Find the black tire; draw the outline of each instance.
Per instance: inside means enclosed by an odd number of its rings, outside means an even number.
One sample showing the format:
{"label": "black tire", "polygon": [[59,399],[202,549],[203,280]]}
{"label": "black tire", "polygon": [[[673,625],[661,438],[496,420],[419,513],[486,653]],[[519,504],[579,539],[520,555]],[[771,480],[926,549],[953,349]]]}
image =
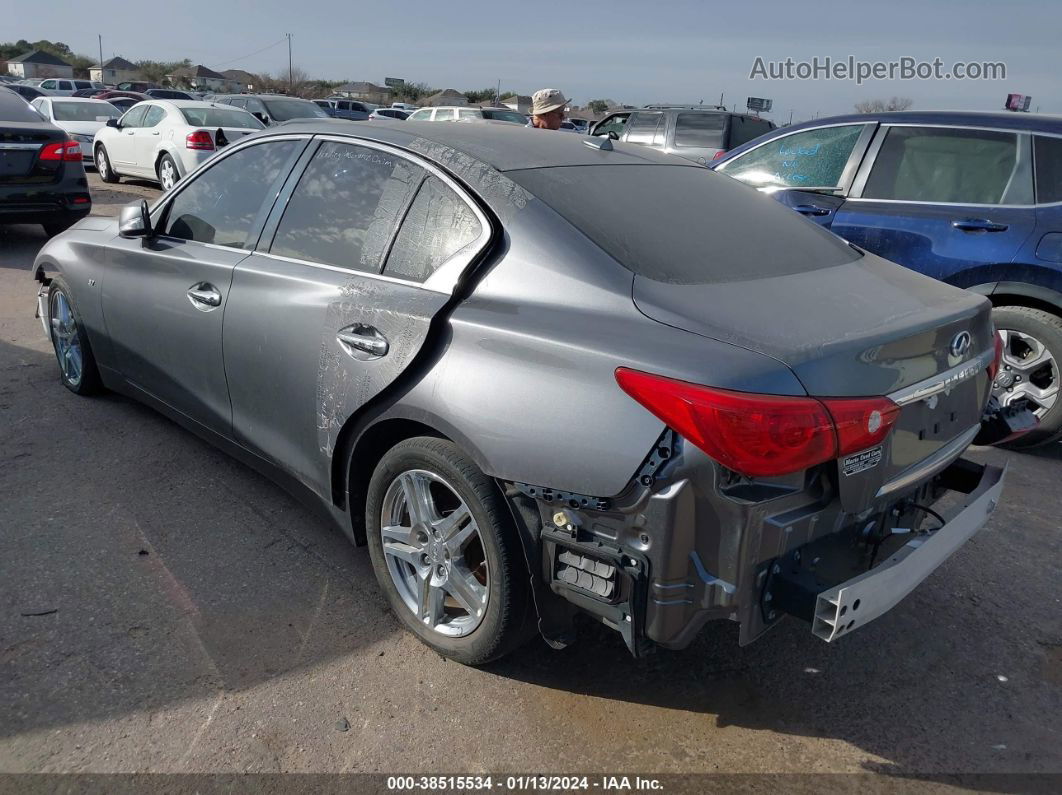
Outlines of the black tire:
{"label": "black tire", "polygon": [[[1062,364],[1062,318],[1042,310],[1018,306],[1005,306],[992,309],[993,321],[997,330],[1011,330],[1026,334],[1041,342],[1055,359],[1054,371],[1056,381],[1059,377],[1059,368]],[[1062,394],[1040,418],[1040,423],[1037,429],[1011,442],[1001,446],[1016,450],[1029,449],[1057,441],[1062,437]]]}
{"label": "black tire", "polygon": [[[469,457],[450,441],[431,437],[416,437],[401,442],[386,453],[377,465],[368,488],[365,519],[369,552],[377,579],[392,609],[405,626],[431,648],[448,658],[469,665],[482,665],[503,656],[527,639],[526,624],[531,596],[529,578],[520,539],[505,501],[496,484],[481,471]],[[489,594],[483,617],[477,627],[464,637],[449,637],[428,627],[419,620],[403,600],[391,576],[384,556],[381,526],[385,495],[393,482],[402,474],[411,470],[426,470],[443,478],[466,504],[479,529],[479,536],[489,575]]]}
{"label": "black tire", "polygon": [[120,182],[120,177],[114,170],[109,159],[109,157],[103,144],[99,144],[96,149],[95,163],[98,174],[103,182],[114,184]]}
{"label": "black tire", "polygon": [[[163,191],[170,190],[181,178],[175,162],[170,155],[164,154],[159,161],[156,170],[158,180]],[[167,179],[164,179],[164,168],[171,168],[173,173],[173,182],[167,185]]]}
{"label": "black tire", "polygon": [[[48,319],[51,339],[59,367],[61,384],[76,394],[86,396],[102,392],[102,383],[99,373],[80,314],[67,285],[60,277],[54,277],[51,283],[48,296]],[[81,365],[79,378],[72,378],[68,373],[70,367],[64,368],[60,336],[61,330],[51,321],[57,313],[60,296],[65,300],[76,325],[75,332],[80,350]]]}

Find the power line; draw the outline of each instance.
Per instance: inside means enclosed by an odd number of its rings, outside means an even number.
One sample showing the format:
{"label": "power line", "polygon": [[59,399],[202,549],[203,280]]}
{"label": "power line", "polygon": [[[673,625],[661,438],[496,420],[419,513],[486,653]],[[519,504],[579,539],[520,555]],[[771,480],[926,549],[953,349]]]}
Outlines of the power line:
{"label": "power line", "polygon": [[248,54],[214,65],[219,67],[227,65],[250,57],[265,51],[287,41],[287,37],[284,39],[280,39],[260,49]]}

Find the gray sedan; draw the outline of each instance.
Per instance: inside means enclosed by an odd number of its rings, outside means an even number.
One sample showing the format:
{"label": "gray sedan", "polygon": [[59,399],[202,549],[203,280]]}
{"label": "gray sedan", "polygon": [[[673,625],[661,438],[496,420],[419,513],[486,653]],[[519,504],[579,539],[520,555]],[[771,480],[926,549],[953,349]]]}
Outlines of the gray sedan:
{"label": "gray sedan", "polygon": [[[312,120],[263,131],[227,147],[154,203],[130,205],[117,221],[90,217],[44,246],[35,263],[41,318],[57,353],[62,383],[79,396],[108,388],[144,401],[308,499],[356,544],[367,544],[381,588],[400,619],[427,644],[454,659],[477,665],[515,648],[533,626],[554,647],[571,642],[580,612],[616,629],[636,655],[655,645],[683,648],[708,619],[734,620],[747,644],[787,614],[803,618],[823,640],[834,640],[886,612],[979,528],[999,500],[1003,472],[960,459],[967,444],[1022,431],[1029,419],[1012,413],[981,423],[998,354],[987,301],[862,252],[738,182],[650,149],[502,125],[448,125],[384,121],[371,125]],[[960,493],[948,513],[930,506],[949,490]]]}

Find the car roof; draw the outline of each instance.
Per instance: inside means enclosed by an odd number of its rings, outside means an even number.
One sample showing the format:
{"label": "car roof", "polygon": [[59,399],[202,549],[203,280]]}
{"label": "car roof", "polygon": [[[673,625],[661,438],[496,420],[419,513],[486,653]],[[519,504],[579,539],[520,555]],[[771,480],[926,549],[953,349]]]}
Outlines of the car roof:
{"label": "car roof", "polygon": [[786,132],[835,124],[872,122],[902,124],[939,124],[953,126],[979,126],[1017,130],[1031,130],[1055,133],[1062,133],[1062,117],[1056,116],[1005,111],[995,112],[951,111],[894,111],[888,112],[843,115],[816,119],[783,128]]}
{"label": "car roof", "polygon": [[[369,125],[338,119],[302,119],[285,122],[281,129],[285,132],[330,135],[345,134],[413,150],[431,157],[432,145],[446,147],[500,171],[552,167],[602,165],[665,165],[704,168],[690,161],[662,153],[648,147],[615,143],[612,150],[601,150],[602,140],[544,131],[504,122],[486,122],[478,124],[447,124],[411,121],[382,121]],[[456,161],[447,157],[447,165],[453,170]],[[264,134],[277,134],[274,128]]]}

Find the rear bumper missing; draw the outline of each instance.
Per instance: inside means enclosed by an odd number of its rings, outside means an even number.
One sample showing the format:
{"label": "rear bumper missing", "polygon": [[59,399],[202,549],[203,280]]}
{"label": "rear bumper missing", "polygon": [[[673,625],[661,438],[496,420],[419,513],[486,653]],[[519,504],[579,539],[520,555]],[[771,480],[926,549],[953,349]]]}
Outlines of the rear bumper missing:
{"label": "rear bumper missing", "polygon": [[817,594],[811,632],[826,641],[830,642],[877,618],[892,608],[924,580],[985,524],[998,504],[1002,490],[1006,467],[986,466],[976,488],[943,526],[927,535],[919,535],[909,541],[890,557],[869,571]]}

